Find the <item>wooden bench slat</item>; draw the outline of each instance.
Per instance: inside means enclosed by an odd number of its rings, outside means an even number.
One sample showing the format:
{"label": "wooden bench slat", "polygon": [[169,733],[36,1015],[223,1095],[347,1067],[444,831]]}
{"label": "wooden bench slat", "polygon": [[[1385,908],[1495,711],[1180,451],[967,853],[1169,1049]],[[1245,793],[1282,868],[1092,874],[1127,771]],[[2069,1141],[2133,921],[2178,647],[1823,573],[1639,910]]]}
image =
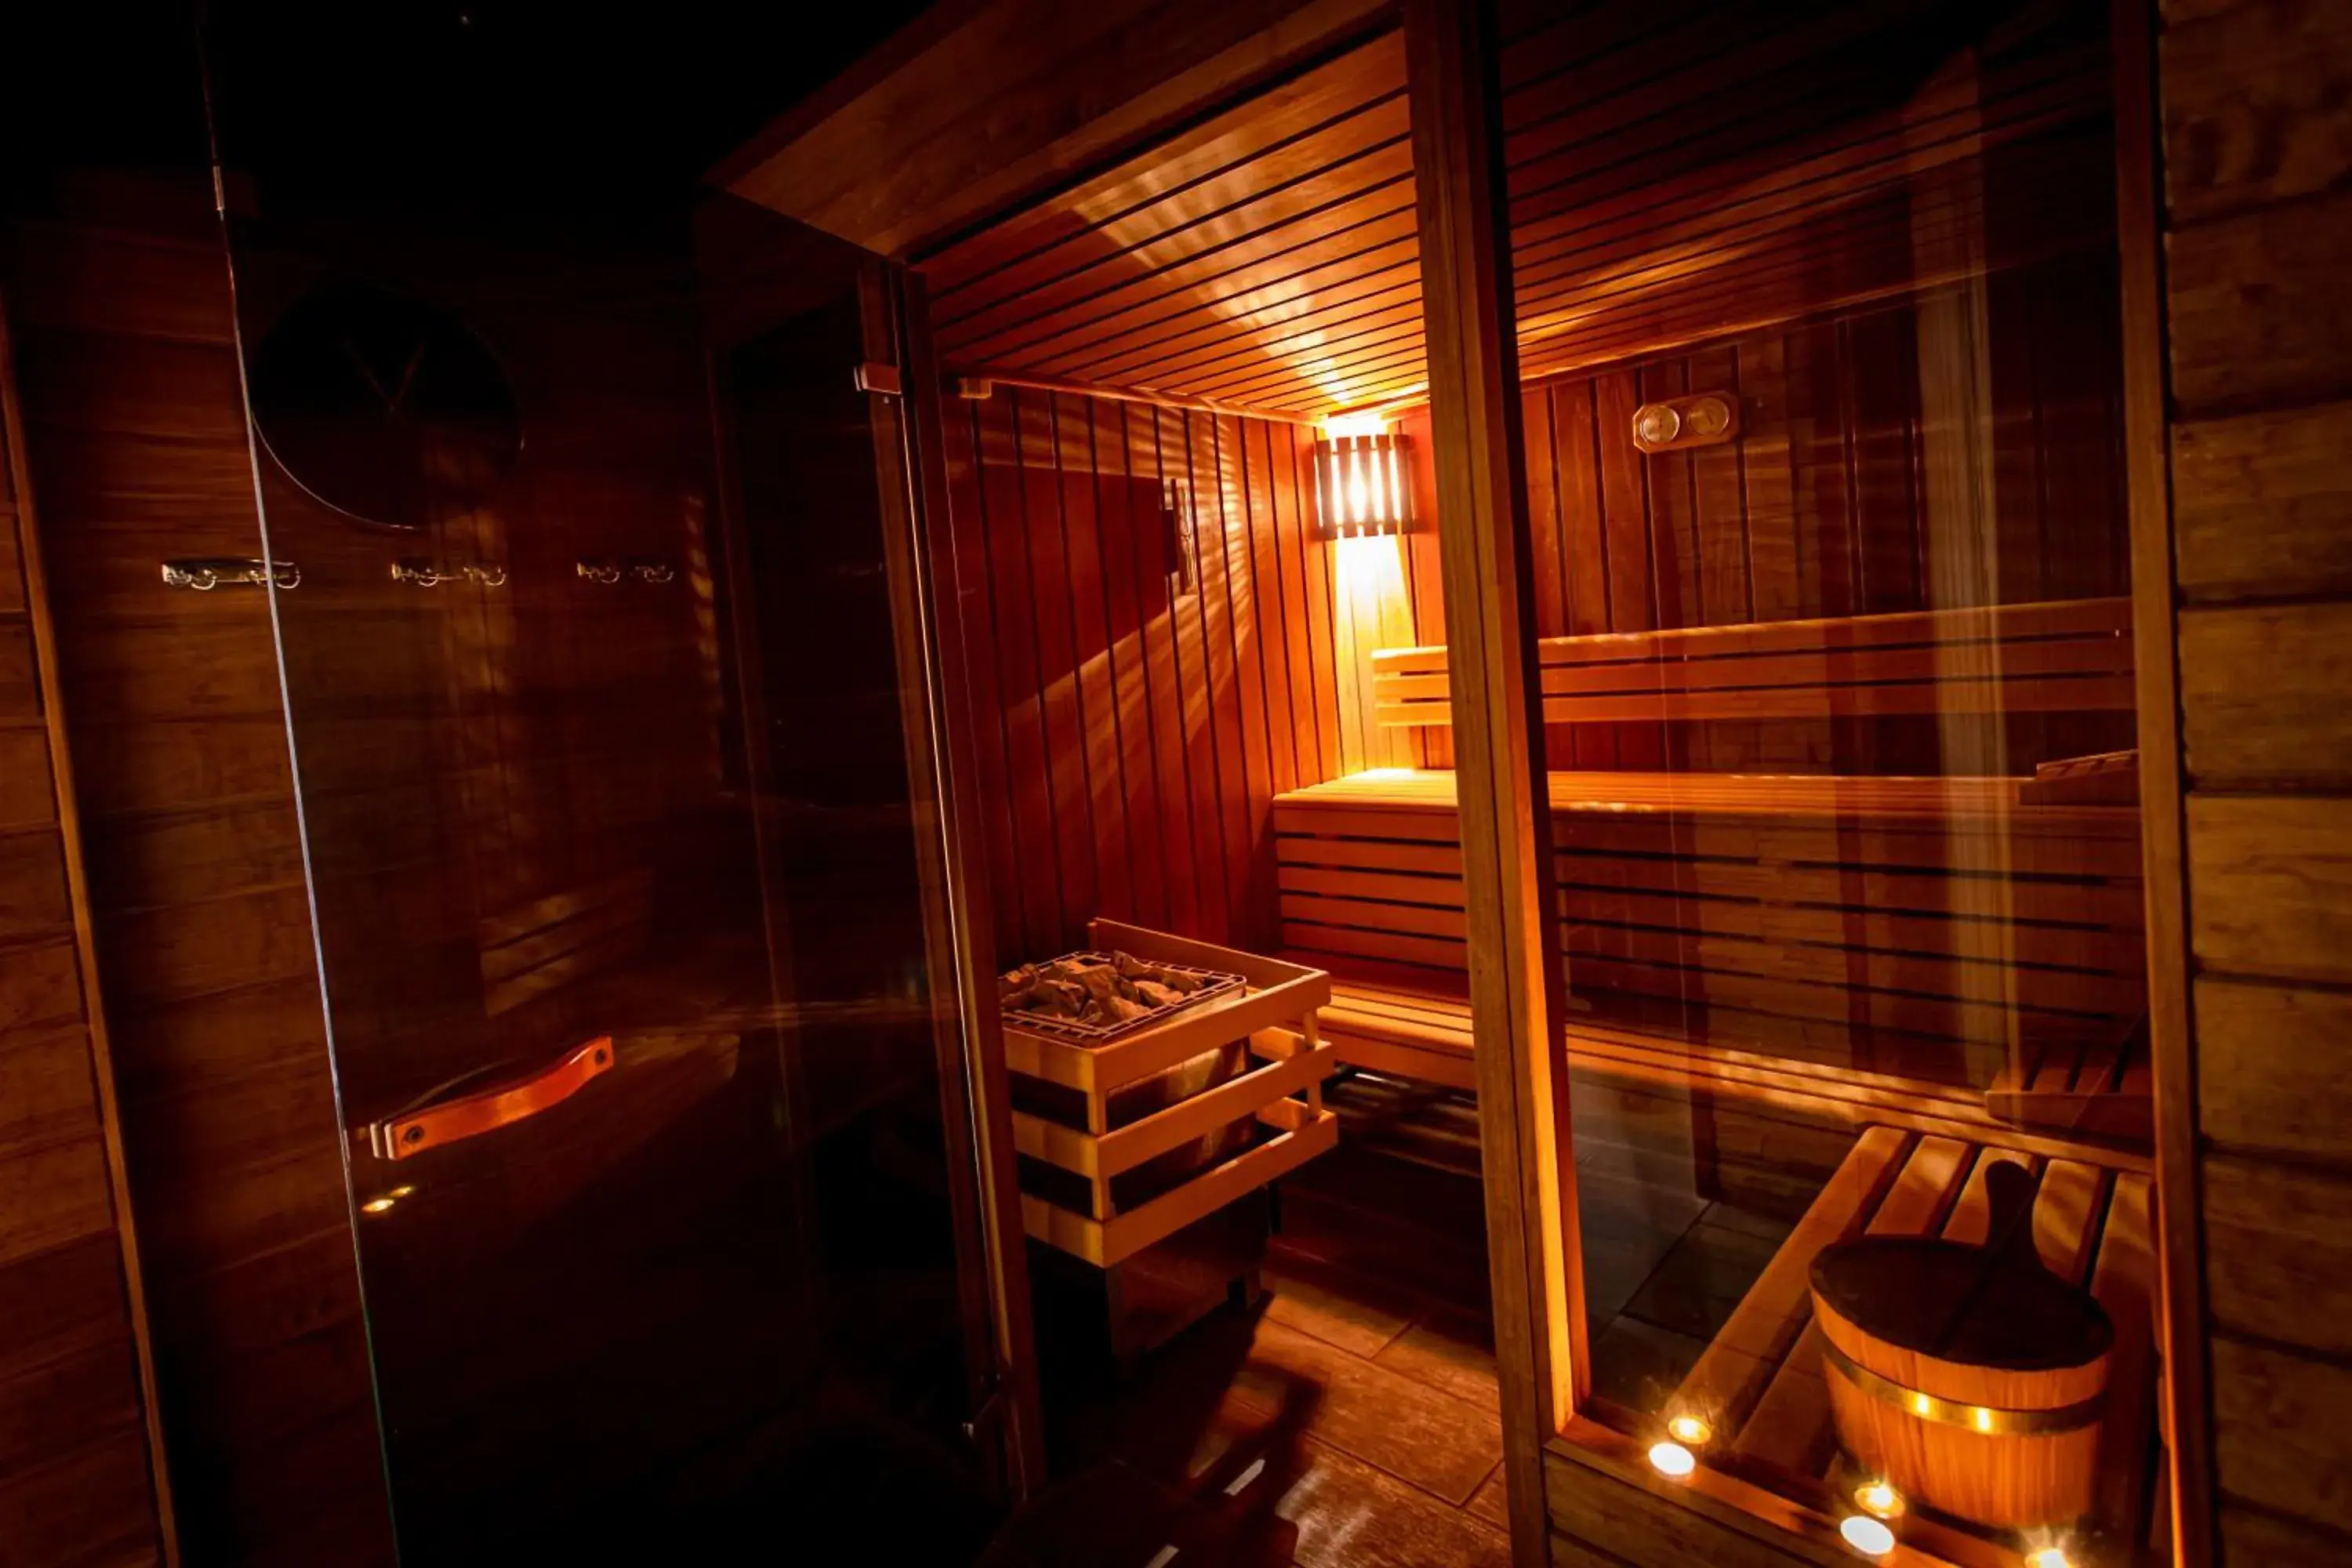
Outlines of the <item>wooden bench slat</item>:
{"label": "wooden bench slat", "polygon": [[[1543,639],[1538,645],[1545,719],[1566,723],[1638,720],[1778,719],[1960,712],[2128,710],[2135,704],[2128,600],[2105,599]],[[1423,647],[1374,654],[1375,717],[1385,725],[1444,725],[1451,722],[1445,649]]]}
{"label": "wooden bench slat", "polygon": [[2045,1170],[2036,1199],[2033,1220],[2036,1247],[2046,1268],[2071,1282],[2082,1282],[2099,1231],[2095,1223],[2105,1198],[2112,1173],[2078,1161],[2053,1160]]}
{"label": "wooden bench slat", "polygon": [[1820,1249],[1857,1231],[1895,1178],[1908,1138],[1893,1128],[1873,1127],[1864,1131],[1682,1383],[1666,1413],[1699,1415],[1726,1435],[1737,1431],[1771,1372],[1799,1337],[1810,1311],[1809,1268]]}
{"label": "wooden bench slat", "polygon": [[[1745,623],[1643,632],[1591,634],[1539,639],[1542,663],[1744,656],[1834,647],[1859,648],[1921,644],[1994,643],[2084,636],[2128,636],[2131,626],[2129,600],[2119,596],[2070,601],[2039,601],[2003,605]],[[1381,650],[1373,655],[1375,667],[1421,671],[1444,668],[1445,647],[1440,645]]]}
{"label": "wooden bench slat", "polygon": [[1981,1150],[1940,1233],[1948,1240],[1981,1246],[1990,1235],[1990,1222],[1989,1173],[1995,1165],[2009,1164],[2032,1174],[2035,1162],[2029,1155],[2014,1151],[1988,1147]]}
{"label": "wooden bench slat", "polygon": [[[1541,672],[1541,690],[1547,700],[1772,690],[1853,691],[1874,686],[2003,684],[2061,676],[2129,676],[2132,668],[2131,646],[2122,638],[2104,637],[1976,645],[1997,651],[1998,679],[1990,679],[1983,670],[1957,668],[1952,644],[1921,644],[1858,652],[1836,649],[1698,660],[1654,659],[1547,664]],[[1424,673],[1392,672],[1379,686],[1379,702],[1391,707],[1447,701],[1449,675],[1439,669]]]}

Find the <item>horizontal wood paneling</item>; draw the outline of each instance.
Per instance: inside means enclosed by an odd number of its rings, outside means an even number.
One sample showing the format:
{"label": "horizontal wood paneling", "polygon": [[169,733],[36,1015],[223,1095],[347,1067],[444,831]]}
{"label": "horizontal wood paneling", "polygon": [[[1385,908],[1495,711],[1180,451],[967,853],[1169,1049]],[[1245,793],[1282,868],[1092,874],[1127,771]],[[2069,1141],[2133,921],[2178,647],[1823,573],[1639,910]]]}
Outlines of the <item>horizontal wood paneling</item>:
{"label": "horizontal wood paneling", "polygon": [[2206,976],[2195,987],[2198,1036],[2215,1065],[2205,1074],[2199,1102],[2203,1131],[2214,1142],[2230,1149],[2342,1162],[2347,1159],[2344,1129],[2352,1125],[2352,993]]}
{"label": "horizontal wood paneling", "polygon": [[2352,11],[2288,0],[2205,0],[2170,6],[2161,50],[2171,359],[2180,700],[2188,774],[2189,925],[2200,975],[2193,991],[2199,1122],[2213,1146],[2200,1163],[2221,1557],[2230,1565],[2352,1561],[2352,1345],[2342,1328],[2352,1284],[2342,1216],[2352,1195],[2352,1099],[2341,1089],[2352,951],[2352,735],[2343,717],[2348,668],[2340,647],[2352,623],[2352,456],[2343,400],[2352,384]]}
{"label": "horizontal wood paneling", "polygon": [[2237,974],[2335,984],[2352,983],[2352,809],[2339,797],[2198,794],[2188,802],[2191,935],[2196,954],[2206,966]]}
{"label": "horizontal wood paneling", "polygon": [[[1916,610],[1957,601],[1930,571],[1940,542],[1958,531],[1981,534],[1990,548],[1991,603],[2017,604],[2123,594],[2128,577],[2120,475],[2114,271],[2110,258],[2065,258],[1994,277],[1987,290],[1987,330],[1994,345],[1989,426],[1991,485],[1982,516],[1955,521],[1935,512],[1922,479],[1928,455],[1920,393],[1921,307],[1899,301],[1747,335],[1694,352],[1552,378],[1528,386],[1524,405],[1536,615],[1540,636],[1571,636]],[[1680,767],[1721,771],[1937,773],[1946,734],[1935,722],[1822,721],[1554,726],[1549,741],[1555,768]],[[1739,438],[1716,447],[1645,457],[1632,442],[1632,410],[1644,400],[1708,391],[1725,393],[1742,409]],[[2131,745],[2128,716],[2011,716],[2000,725],[2011,772],[2028,772],[2040,761]],[[1433,574],[1434,539],[1411,536],[1416,577]],[[1403,426],[1425,447],[1426,415],[1413,413]],[[1445,739],[1433,737],[1430,761],[1443,762]]]}
{"label": "horizontal wood paneling", "polygon": [[49,608],[38,595],[32,489],[26,482],[11,329],[16,296],[0,289],[0,767],[11,774],[0,790],[0,1556],[13,1565],[158,1563],[167,1534],[159,1506],[126,1216],[100,1078],[107,1062],[82,956],[90,911],[79,904],[68,863],[77,847],[57,724],[58,670],[44,668],[39,646]]}
{"label": "horizontal wood paneling", "polygon": [[2352,403],[2338,403],[2182,423],[2173,432],[2172,475],[2179,583],[2182,593],[2193,601],[2212,602],[2255,595],[2282,583],[2301,584],[2308,593],[2352,596],[2352,488],[2345,485],[2340,455],[2352,445]]}
{"label": "horizontal wood paneling", "polygon": [[2352,1517],[2352,1366],[2313,1359],[2276,1347],[2242,1342],[2223,1334],[2213,1343],[2213,1395],[2217,1463],[2223,1493],[2315,1523],[2336,1523]]}
{"label": "horizontal wood paneling", "polygon": [[[1270,942],[1275,905],[1270,800],[1275,794],[1388,759],[1398,742],[1370,724],[1369,652],[1383,637],[1412,639],[1408,595],[1390,541],[1389,574],[1309,537],[1311,474],[1292,426],[1006,387],[988,400],[948,405],[952,542],[972,596],[965,606],[999,937],[1005,963],[1067,951],[1096,914],[1247,946]],[[1192,592],[1172,592],[1166,569],[1162,497],[1193,519]],[[1339,668],[1335,652],[1356,648],[1364,668]]]}
{"label": "horizontal wood paneling", "polygon": [[[2063,8],[1969,39],[1931,5],[1752,7],[1707,3],[1664,18],[1608,7],[1554,9],[1514,37],[1504,51],[1512,234],[1522,360],[1529,374],[1634,358],[2022,261],[2063,245],[2096,251],[2103,235],[2084,216],[2105,212],[2105,39],[2096,8]],[[1401,44],[1391,34],[953,246],[928,261],[944,354],[956,365],[1217,399],[1296,416],[1417,398],[1427,384]],[[1921,269],[1924,237],[1971,259]]]}
{"label": "horizontal wood paneling", "polygon": [[[259,537],[228,310],[228,274],[201,188],[93,183],[67,198],[74,220],[25,222],[11,236],[9,278],[20,280],[28,451],[52,584],[65,699],[91,856],[93,910],[154,1333],[161,1410],[180,1494],[182,1536],[192,1561],[318,1562],[319,1542],[297,1521],[333,1516],[339,1555],[360,1563],[389,1558],[382,1473],[364,1379],[279,1375],[268,1357],[289,1336],[323,1337],[363,1356],[358,1295],[307,902],[300,884],[292,786],[267,601],[257,595],[170,593],[156,581],[157,562],[169,556],[257,554]],[[257,1276],[255,1263],[315,1234],[330,1237],[289,1278]]]}
{"label": "horizontal wood paneling", "polygon": [[989,366],[1230,401],[1276,410],[1311,410],[1370,400],[1403,374],[1417,377],[1420,351],[1419,269],[1401,40],[1392,33],[1307,73],[1271,96],[1230,110],[1199,129],[957,245],[925,263],[942,354],[957,366]]}

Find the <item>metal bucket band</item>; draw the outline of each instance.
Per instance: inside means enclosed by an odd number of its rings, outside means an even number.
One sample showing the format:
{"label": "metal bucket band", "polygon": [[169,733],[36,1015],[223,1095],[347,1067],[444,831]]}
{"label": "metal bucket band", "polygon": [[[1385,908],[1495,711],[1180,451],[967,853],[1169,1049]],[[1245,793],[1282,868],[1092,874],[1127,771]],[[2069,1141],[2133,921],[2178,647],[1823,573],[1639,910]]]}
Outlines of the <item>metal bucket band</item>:
{"label": "metal bucket band", "polygon": [[2105,1390],[2089,1399],[2063,1406],[2032,1409],[2004,1409],[1951,1401],[1902,1385],[1856,1363],[1826,1338],[1822,1347],[1825,1362],[1864,1394],[1918,1418],[1990,1436],[2049,1436],[2080,1430],[2096,1423],[2105,1408]]}

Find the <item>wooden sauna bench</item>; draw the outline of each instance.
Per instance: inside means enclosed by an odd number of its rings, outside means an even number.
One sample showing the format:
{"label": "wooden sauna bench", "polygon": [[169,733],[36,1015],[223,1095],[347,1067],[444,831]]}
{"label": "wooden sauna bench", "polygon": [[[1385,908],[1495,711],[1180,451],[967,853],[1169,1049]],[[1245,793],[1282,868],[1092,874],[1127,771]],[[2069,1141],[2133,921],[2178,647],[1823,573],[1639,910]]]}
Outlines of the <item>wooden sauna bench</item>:
{"label": "wooden sauna bench", "polygon": [[[2130,601],[2125,597],[1543,638],[1538,643],[1546,722],[1853,718],[1973,713],[2133,711],[2136,704]],[[1373,655],[1376,716],[1382,725],[1450,725],[1447,654],[1444,646],[1381,650]]]}
{"label": "wooden sauna bench", "polygon": [[[2150,1329],[2155,1277],[2151,1178],[2138,1162],[2118,1168],[2074,1157],[2048,1157],[2021,1149],[1875,1126],[1867,1128],[1662,1411],[1654,1415],[1696,1414],[1716,1428],[1707,1462],[1836,1515],[1849,1510],[1830,1489],[1839,1447],[1831,1415],[1820,1331],[1813,1322],[1808,1277],[1814,1256],[1829,1243],[1855,1235],[1933,1235],[1980,1244],[1990,1228],[1985,1174],[1995,1163],[2018,1163],[2037,1177],[2032,1225],[2038,1251],[2052,1271],[2089,1288],[2115,1321],[2116,1335],[2101,1446],[2101,1488],[2095,1525],[2112,1540],[2137,1542],[2148,1528],[2147,1488],[2156,1371]],[[1932,1523],[1912,1544],[1969,1563],[2014,1563],[2011,1553],[1989,1554],[1984,1542]]]}
{"label": "wooden sauna bench", "polygon": [[[1549,776],[1574,1036],[1601,1039],[1664,1032],[1739,1041],[1798,1071],[1812,1067],[1937,1083],[1979,1095],[2008,1068],[2012,1030],[2030,1053],[2025,1064],[2075,1062],[2121,1035],[2143,1007],[2137,816],[2133,806],[2025,805],[2016,780],[1556,773]],[[1454,776],[1444,771],[1374,770],[1278,795],[1274,805],[1283,949],[1335,974],[1324,1031],[1344,1060],[1468,1086],[1471,1041],[1460,989],[1466,964]]]}

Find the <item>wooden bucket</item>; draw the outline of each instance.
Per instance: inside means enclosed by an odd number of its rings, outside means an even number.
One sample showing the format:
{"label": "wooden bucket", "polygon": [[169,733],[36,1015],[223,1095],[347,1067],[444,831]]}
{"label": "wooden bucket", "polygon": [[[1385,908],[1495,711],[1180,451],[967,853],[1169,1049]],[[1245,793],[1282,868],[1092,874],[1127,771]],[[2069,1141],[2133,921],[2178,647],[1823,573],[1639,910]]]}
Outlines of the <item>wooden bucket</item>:
{"label": "wooden bucket", "polygon": [[2069,1523],[2091,1511],[2114,1330],[2105,1311],[2090,1295],[2046,1270],[2035,1251],[2030,1217],[2033,1177],[2005,1163],[1987,1173],[1994,1222],[1985,1247],[1917,1237],[1869,1237],[1832,1245],[1815,1258],[1811,1278],[1815,1315],[1825,1337],[1824,1374],[1837,1432],[1853,1459],[1917,1501],[1963,1520],[1995,1528],[2024,1529]]}

